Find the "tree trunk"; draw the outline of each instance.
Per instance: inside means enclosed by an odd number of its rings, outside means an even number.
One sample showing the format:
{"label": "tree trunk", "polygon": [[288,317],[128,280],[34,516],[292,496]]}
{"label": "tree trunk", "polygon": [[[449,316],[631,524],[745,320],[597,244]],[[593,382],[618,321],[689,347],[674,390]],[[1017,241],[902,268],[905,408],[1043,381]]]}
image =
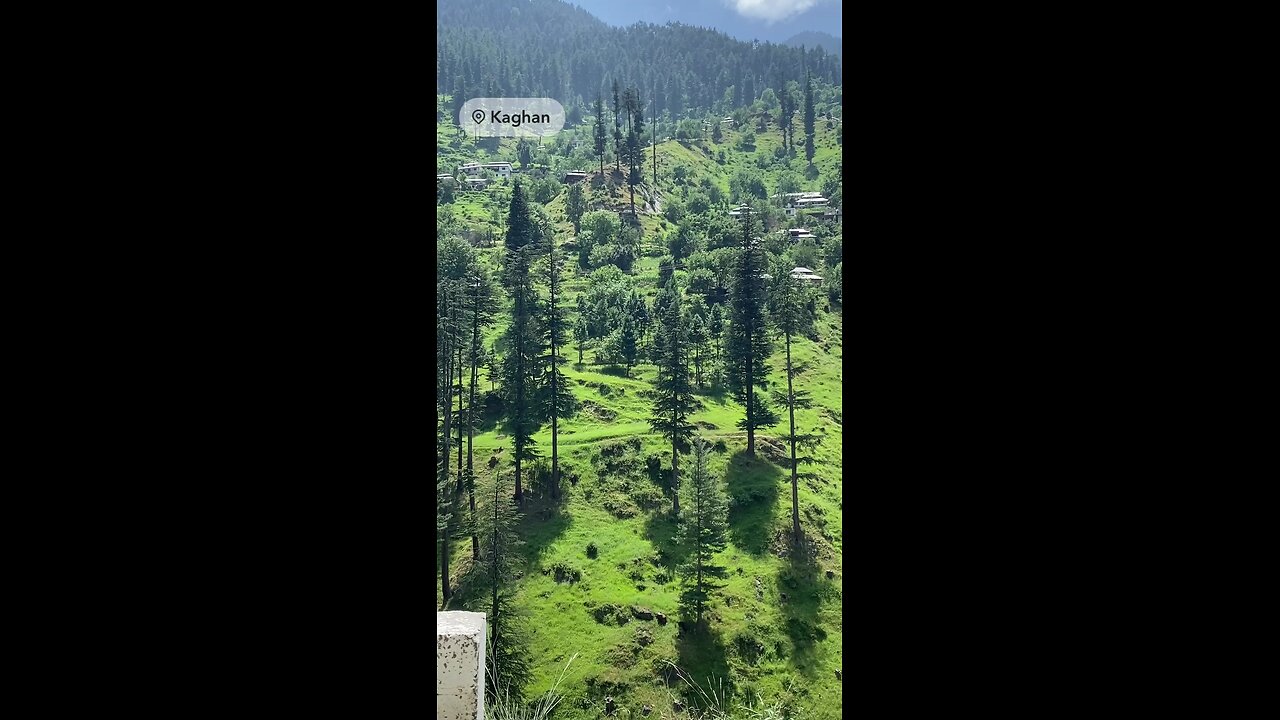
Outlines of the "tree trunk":
{"label": "tree trunk", "polygon": [[[491,550],[493,554],[491,579],[492,583],[492,607],[489,620],[492,626],[492,636],[495,649],[498,643],[499,631],[499,592],[498,588],[499,576],[499,561],[500,557],[499,542],[498,507],[499,499],[499,483],[494,483],[495,496],[493,505],[494,511],[494,522],[493,543]],[[495,657],[495,688],[496,686],[496,672],[497,666]]]}
{"label": "tree trunk", "polygon": [[449,583],[449,533],[446,529],[441,531],[441,571],[442,593],[442,608],[446,606],[450,600],[452,595]]}
{"label": "tree trunk", "polygon": [[[673,503],[673,515],[679,515],[680,511],[679,500],[678,459],[678,440],[675,436],[673,430],[672,457],[672,481]],[[673,413],[673,429],[675,426],[676,420],[674,410]]]}
{"label": "tree trunk", "polygon": [[[467,469],[469,504],[472,523],[471,536],[473,551],[473,561],[478,561],[480,557],[478,538],[475,528],[476,524],[476,508],[474,482],[473,447],[474,439],[474,413],[475,391],[478,375],[477,358],[479,314],[477,310],[473,315],[473,331],[471,349],[471,366],[467,412],[468,441],[467,446]],[[477,299],[472,305],[478,305]]]}
{"label": "tree trunk", "polygon": [[[525,379],[523,365],[523,348],[518,346],[522,341],[522,333],[516,333],[517,370],[516,374],[517,382],[516,407],[512,409],[522,421],[525,412],[524,403],[524,395]],[[522,504],[521,471],[522,465],[523,443],[520,435],[523,431],[523,427],[518,427],[515,436],[515,462],[514,499],[518,507]],[[519,286],[518,290],[517,303],[517,322],[524,323],[523,286]]]}
{"label": "tree trunk", "polygon": [[754,440],[753,407],[754,403],[753,351],[750,345],[751,330],[749,322],[747,331],[748,345],[746,364],[747,402],[746,408],[747,430],[747,452],[750,457],[755,457]]}
{"label": "tree trunk", "polygon": [[551,393],[552,397],[551,410],[552,436],[552,447],[551,496],[553,500],[559,500],[558,447],[558,410],[557,353],[558,349],[555,343],[556,329],[556,296],[558,280],[555,267],[554,239],[552,239],[550,289],[550,307],[552,324],[551,331]]}
{"label": "tree trunk", "polygon": [[697,582],[696,587],[698,592],[696,604],[696,624],[701,624],[701,620],[703,605],[702,592],[703,594],[703,568],[701,551],[702,547],[701,539],[702,519],[702,504],[699,491],[699,496],[695,504],[695,513],[697,517],[698,540],[695,544],[695,558],[697,565]]}
{"label": "tree trunk", "polygon": [[790,349],[791,337],[790,333],[786,333],[785,337],[786,349],[788,392],[788,406],[790,425],[791,479],[793,513],[793,531],[797,547],[802,539],[798,509],[798,477],[796,453],[796,434],[794,414],[795,398],[792,383],[793,374]]}
{"label": "tree trunk", "polygon": [[457,440],[458,444],[457,453],[457,462],[458,480],[456,494],[460,496],[464,489],[463,468],[463,428],[461,423],[463,407],[462,408],[463,388],[463,349],[460,343],[457,350],[458,378],[458,386],[459,406],[458,410],[459,422]]}
{"label": "tree trunk", "polygon": [[[449,326],[446,324],[446,345],[444,375],[447,393],[447,408],[443,419],[444,443],[441,470],[443,474],[442,483],[447,497],[450,484],[448,478],[450,468],[451,452],[450,442],[452,437],[451,418],[453,411],[452,374],[452,366],[453,350],[448,345]],[[447,604],[451,597],[451,589],[449,583],[449,543],[450,535],[449,531],[450,519],[442,530],[441,569],[442,601]]]}

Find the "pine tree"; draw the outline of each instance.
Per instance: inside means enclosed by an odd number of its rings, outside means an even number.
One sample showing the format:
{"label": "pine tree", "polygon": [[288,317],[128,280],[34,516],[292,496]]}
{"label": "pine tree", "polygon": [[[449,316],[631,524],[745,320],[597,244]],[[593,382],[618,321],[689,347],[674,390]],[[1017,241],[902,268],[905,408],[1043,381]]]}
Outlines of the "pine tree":
{"label": "pine tree", "polygon": [[658,371],[654,389],[649,393],[653,401],[650,428],[671,443],[673,514],[680,513],[678,461],[680,448],[686,445],[695,428],[688,418],[699,408],[690,385],[688,356],[689,348],[687,318],[682,312],[679,290],[674,282],[663,294],[669,297],[664,313],[658,317],[659,324],[655,340],[655,361]]}
{"label": "pine tree", "polygon": [[510,496],[503,491],[502,484],[496,474],[490,474],[480,489],[484,501],[477,530],[481,538],[482,554],[472,565],[468,578],[468,587],[487,589],[486,597],[477,593],[473,610],[487,611],[491,663],[490,667],[493,687],[505,689],[509,687],[516,696],[528,678],[528,664],[520,658],[527,655],[513,611],[511,585],[520,569],[519,548],[522,544],[515,532],[519,513]]}
{"label": "pine tree", "polygon": [[694,370],[694,381],[695,387],[701,387],[703,380],[702,370],[705,357],[705,348],[708,338],[707,322],[702,315],[691,311],[688,316],[690,346],[692,350]]}
{"label": "pine tree", "polygon": [[686,487],[686,512],[682,515],[676,542],[688,550],[688,563],[682,568],[688,585],[681,597],[682,609],[687,613],[692,610],[696,624],[701,625],[703,611],[711,591],[720,586],[711,583],[711,578],[724,577],[724,567],[713,564],[715,553],[723,550],[726,544],[728,525],[728,506],[727,499],[718,479],[711,474],[707,466],[707,445],[700,437],[693,442],[694,458],[693,473]]}
{"label": "pine tree", "polygon": [[566,214],[573,224],[574,232],[575,236],[580,235],[580,221],[586,209],[586,205],[581,184],[577,183],[569,186],[566,198]]}
{"label": "pine tree", "polygon": [[577,344],[578,356],[578,365],[581,366],[583,362],[583,354],[585,345],[589,338],[588,327],[585,317],[580,315],[575,322],[574,329],[574,336]]}
{"label": "pine tree", "polygon": [[729,388],[745,408],[745,418],[737,426],[747,431],[747,452],[749,456],[755,456],[755,429],[775,425],[779,420],[766,403],[763,396],[755,391],[755,385],[765,386],[769,371],[767,360],[771,353],[764,312],[764,252],[762,242],[752,234],[754,212],[749,208],[742,213],[742,228],[736,263],[730,310],[731,314],[726,352],[726,377]]}
{"label": "pine tree", "polygon": [[620,109],[621,111],[617,80],[615,79],[612,86],[613,96],[614,126],[614,137],[615,161],[616,169],[620,171],[620,164],[623,153]]}
{"label": "pine tree", "polygon": [[621,334],[621,353],[625,362],[626,370],[626,376],[629,377],[629,371],[636,364],[637,350],[637,340],[634,328],[634,323],[630,317],[625,317],[623,323]]}
{"label": "pine tree", "polygon": [[560,349],[565,345],[567,325],[564,309],[560,305],[563,260],[556,246],[553,232],[548,224],[541,229],[547,249],[548,285],[549,294],[545,312],[544,327],[545,346],[550,353],[542,359],[547,363],[543,381],[545,391],[544,406],[551,419],[552,431],[552,459],[551,494],[553,499],[559,499],[560,493],[558,455],[558,418],[571,414],[575,407],[575,400],[564,375],[557,366],[565,360],[560,354]]}
{"label": "pine tree", "polygon": [[595,153],[599,158],[601,175],[603,180],[603,163],[604,157],[607,147],[607,139],[606,130],[604,124],[604,109],[601,96],[597,94],[595,105],[594,147]]}
{"label": "pine tree", "polygon": [[815,127],[815,117],[812,85],[810,77],[807,73],[804,92],[804,129],[806,134],[805,153],[808,164],[812,166],[815,153],[814,143]]}
{"label": "pine tree", "polygon": [[718,303],[711,305],[708,322],[708,330],[710,339],[714,342],[715,354],[713,360],[717,363],[721,361],[723,347],[724,323],[722,305]]}
{"label": "pine tree", "polygon": [[717,144],[721,143],[723,138],[721,128],[721,124],[718,119],[713,125],[712,132],[712,141]]}
{"label": "pine tree", "polygon": [[437,529],[440,534],[440,568],[443,606],[447,606],[452,597],[450,581],[449,555],[454,515],[452,511],[455,494],[450,479],[451,443],[452,439],[451,426],[453,411],[453,379],[455,350],[458,343],[458,282],[446,276],[437,278],[437,400],[442,421],[441,434],[437,440]]}
{"label": "pine tree", "polygon": [[502,363],[503,392],[508,403],[508,429],[514,445],[515,481],[514,497],[517,504],[523,503],[522,470],[524,461],[536,456],[532,435],[537,426],[534,404],[538,363],[539,343],[536,325],[537,299],[530,270],[537,251],[536,241],[538,234],[521,186],[518,179],[512,193],[507,235],[504,277],[506,288],[512,299],[512,319],[502,339],[508,352]]}
{"label": "pine tree", "polygon": [[471,336],[468,348],[470,369],[466,424],[468,431],[465,477],[468,496],[472,529],[471,533],[473,556],[479,557],[478,537],[475,530],[476,516],[474,453],[475,418],[474,414],[476,386],[479,378],[479,369],[486,360],[482,331],[492,323],[493,317],[492,305],[494,298],[494,290],[487,273],[477,264],[472,268],[470,281],[467,288],[468,314],[471,320]]}
{"label": "pine tree", "polygon": [[794,379],[797,372],[792,360],[791,348],[793,337],[812,330],[812,316],[808,310],[808,293],[804,292],[795,279],[788,274],[779,278],[775,296],[770,299],[777,329],[784,339],[786,356],[787,392],[784,397],[779,393],[774,397],[788,407],[792,502],[793,535],[798,548],[803,537],[800,525],[798,505],[798,462],[813,463],[813,457],[797,458],[797,446],[811,448],[817,445],[821,438],[814,434],[797,434],[795,422],[795,409],[811,407],[807,392],[793,390]]}

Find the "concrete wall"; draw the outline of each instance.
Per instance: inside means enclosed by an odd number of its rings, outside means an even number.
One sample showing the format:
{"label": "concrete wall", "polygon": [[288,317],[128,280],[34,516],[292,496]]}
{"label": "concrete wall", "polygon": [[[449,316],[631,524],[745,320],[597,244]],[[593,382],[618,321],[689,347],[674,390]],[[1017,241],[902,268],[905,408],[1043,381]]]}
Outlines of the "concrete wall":
{"label": "concrete wall", "polygon": [[486,632],[486,617],[484,613],[452,611],[437,613],[437,694],[436,717],[445,720],[484,720],[484,677]]}

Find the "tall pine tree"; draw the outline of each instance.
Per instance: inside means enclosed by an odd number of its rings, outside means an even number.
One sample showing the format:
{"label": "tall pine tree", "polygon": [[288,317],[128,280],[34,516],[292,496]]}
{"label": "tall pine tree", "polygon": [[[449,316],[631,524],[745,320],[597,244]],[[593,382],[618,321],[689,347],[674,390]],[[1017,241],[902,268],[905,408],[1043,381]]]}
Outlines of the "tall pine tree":
{"label": "tall pine tree", "polygon": [[503,392],[509,408],[507,423],[513,444],[515,471],[514,499],[518,505],[523,502],[522,481],[523,462],[536,456],[532,435],[537,427],[535,405],[540,343],[537,330],[537,297],[530,269],[538,251],[537,242],[538,233],[521,185],[518,179],[513,189],[508,220],[504,274],[504,283],[512,299],[512,318],[503,337],[507,353],[502,364],[502,378]]}
{"label": "tall pine tree", "polygon": [[707,445],[700,437],[694,440],[694,466],[692,475],[686,487],[686,511],[681,517],[676,542],[688,550],[688,560],[683,570],[687,586],[681,597],[681,605],[686,614],[692,612],[697,625],[701,625],[703,612],[711,591],[718,588],[710,579],[723,577],[725,568],[714,563],[714,555],[725,548],[728,526],[728,502],[720,483],[707,467]]}
{"label": "tall pine tree", "polygon": [[476,421],[474,410],[476,388],[479,377],[479,368],[483,365],[486,354],[483,342],[483,330],[491,325],[493,318],[492,306],[495,299],[493,284],[484,268],[476,264],[471,271],[466,294],[469,305],[467,309],[471,322],[471,336],[468,344],[470,369],[466,424],[468,431],[465,477],[469,503],[473,557],[478,557],[480,552],[477,533],[475,529],[476,518],[475,476],[474,467],[474,440]]}
{"label": "tall pine tree", "polygon": [[566,214],[573,224],[575,237],[580,235],[580,222],[582,217],[586,210],[586,204],[582,188],[582,183],[580,182],[569,186],[566,198]]}
{"label": "tall pine tree", "polygon": [[482,556],[472,564],[468,579],[468,587],[488,590],[484,595],[476,593],[472,608],[478,611],[488,611],[486,622],[489,632],[488,673],[491,685],[487,689],[492,697],[494,689],[500,694],[509,692],[518,698],[529,677],[528,651],[515,613],[511,587],[520,569],[519,548],[522,544],[515,533],[519,513],[510,496],[505,493],[495,471],[479,488],[485,504],[481,509],[478,531],[481,538]]}
{"label": "tall pine tree", "polygon": [[693,395],[689,374],[689,362],[688,319],[682,311],[679,291],[674,280],[665,292],[669,297],[661,316],[655,339],[655,362],[658,371],[654,389],[649,393],[653,401],[650,428],[671,443],[673,514],[679,515],[679,449],[686,445],[695,428],[688,418],[699,408]]}
{"label": "tall pine tree", "polygon": [[805,153],[808,164],[812,166],[815,153],[814,141],[815,129],[815,113],[811,77],[807,73],[804,92],[804,130],[806,135],[805,146]]}
{"label": "tall pine tree", "polygon": [[730,319],[725,357],[727,385],[736,398],[745,408],[745,418],[737,426],[747,431],[747,454],[755,456],[755,429],[775,425],[778,419],[756,388],[757,384],[765,387],[769,369],[767,362],[771,350],[765,321],[764,274],[765,261],[762,242],[754,234],[754,212],[748,207],[741,214],[742,227],[735,267],[730,303]]}
{"label": "tall pine tree", "polygon": [[452,597],[452,588],[450,584],[450,546],[454,514],[452,510],[455,495],[450,478],[450,453],[453,394],[453,378],[455,349],[457,345],[458,289],[456,280],[437,277],[437,400],[442,421],[441,434],[437,439],[437,529],[440,534],[440,571],[443,606],[447,606]]}
{"label": "tall pine tree", "polygon": [[798,506],[798,462],[813,463],[812,457],[797,458],[797,446],[811,448],[817,445],[821,438],[814,434],[797,434],[794,410],[812,406],[807,393],[793,389],[797,370],[792,360],[792,344],[794,337],[812,331],[812,315],[809,310],[809,297],[794,278],[788,274],[781,277],[776,285],[776,295],[770,298],[776,326],[785,343],[787,386],[786,396],[777,393],[774,397],[788,408],[791,480],[793,535],[797,548],[802,540]]}
{"label": "tall pine tree", "polygon": [[595,154],[599,157],[601,175],[603,180],[603,162],[607,147],[607,132],[604,125],[605,120],[604,113],[604,108],[601,96],[598,93],[594,108],[595,113],[594,140],[594,146]]}
{"label": "tall pine tree", "polygon": [[563,260],[556,246],[554,234],[548,222],[541,227],[544,244],[547,250],[548,298],[543,326],[545,346],[549,353],[544,357],[546,369],[543,379],[543,406],[551,421],[552,457],[551,494],[553,499],[559,499],[560,490],[558,456],[558,419],[573,413],[575,401],[566,379],[558,365],[566,360],[559,353],[566,343],[567,322],[564,309],[561,305]]}
{"label": "tall pine tree", "polygon": [[617,79],[615,79],[612,86],[613,98],[614,124],[614,137],[615,161],[616,169],[620,171],[620,165],[623,152],[620,109],[621,110]]}

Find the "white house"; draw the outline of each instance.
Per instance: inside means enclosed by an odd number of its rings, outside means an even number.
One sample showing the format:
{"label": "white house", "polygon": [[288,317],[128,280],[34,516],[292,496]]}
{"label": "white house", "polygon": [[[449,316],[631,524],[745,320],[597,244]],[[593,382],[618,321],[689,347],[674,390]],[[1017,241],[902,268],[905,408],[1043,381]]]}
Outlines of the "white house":
{"label": "white house", "polygon": [[810,269],[803,267],[796,267],[791,272],[792,277],[802,282],[810,284],[820,284],[824,279],[818,276]]}
{"label": "white house", "polygon": [[795,240],[806,238],[813,238],[815,237],[807,228],[792,228],[788,230],[790,238],[794,241]]}
{"label": "white house", "polygon": [[463,165],[458,168],[458,174],[464,174],[470,176],[480,175],[485,170],[493,171],[501,177],[509,177],[512,173],[512,165],[508,162],[496,162],[486,163],[470,162]]}

